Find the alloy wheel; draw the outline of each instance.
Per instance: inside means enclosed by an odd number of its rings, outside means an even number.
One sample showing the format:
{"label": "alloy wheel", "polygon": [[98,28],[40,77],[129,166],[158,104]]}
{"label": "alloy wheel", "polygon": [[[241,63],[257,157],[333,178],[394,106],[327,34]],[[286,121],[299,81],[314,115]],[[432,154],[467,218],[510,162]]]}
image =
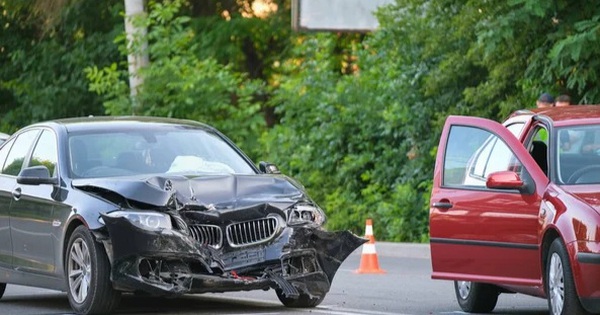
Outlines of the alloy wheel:
{"label": "alloy wheel", "polygon": [[557,252],[553,252],[551,257],[548,277],[549,289],[548,293],[550,297],[551,309],[552,314],[558,315],[562,312],[564,305],[564,275],[563,265],[560,257]]}
{"label": "alloy wheel", "polygon": [[69,288],[71,295],[76,303],[83,303],[87,297],[91,283],[91,268],[92,268],[89,248],[83,239],[80,238],[74,241],[70,249],[68,261],[68,276]]}
{"label": "alloy wheel", "polygon": [[467,299],[470,293],[471,287],[471,282],[469,281],[457,281],[458,291],[461,298],[462,300]]}

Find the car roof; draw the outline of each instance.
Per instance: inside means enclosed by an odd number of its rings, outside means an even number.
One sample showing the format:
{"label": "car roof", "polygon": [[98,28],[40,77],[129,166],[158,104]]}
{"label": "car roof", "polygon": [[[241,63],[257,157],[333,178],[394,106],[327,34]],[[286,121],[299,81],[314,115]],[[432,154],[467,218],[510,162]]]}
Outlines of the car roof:
{"label": "car roof", "polygon": [[558,127],[565,126],[579,125],[600,124],[600,106],[596,105],[570,105],[572,106],[560,107],[539,108],[528,110],[520,110],[514,113],[511,117],[514,117],[522,115],[537,115],[545,117],[551,121],[553,125]]}
{"label": "car roof", "polygon": [[65,127],[67,132],[90,131],[101,129],[122,127],[131,128],[145,128],[151,125],[154,127],[168,127],[177,125],[181,125],[213,131],[216,131],[213,127],[196,121],[161,117],[137,116],[91,116],[87,117],[65,118],[35,124],[32,126],[37,126],[60,125]]}

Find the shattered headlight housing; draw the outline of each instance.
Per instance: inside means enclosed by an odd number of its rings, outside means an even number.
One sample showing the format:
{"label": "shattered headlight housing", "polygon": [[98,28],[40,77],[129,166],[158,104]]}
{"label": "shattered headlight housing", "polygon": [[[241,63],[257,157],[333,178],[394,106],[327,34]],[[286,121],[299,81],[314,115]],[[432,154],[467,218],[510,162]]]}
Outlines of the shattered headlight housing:
{"label": "shattered headlight housing", "polygon": [[299,204],[294,206],[289,209],[288,218],[288,225],[291,226],[311,224],[314,224],[319,226],[325,224],[325,215],[323,211],[318,207],[313,205],[303,204]]}
{"label": "shattered headlight housing", "polygon": [[171,229],[172,227],[170,216],[164,213],[149,211],[115,211],[110,213],[106,214],[106,216],[117,218],[125,218],[133,224],[138,227],[144,229],[156,230],[165,229]]}

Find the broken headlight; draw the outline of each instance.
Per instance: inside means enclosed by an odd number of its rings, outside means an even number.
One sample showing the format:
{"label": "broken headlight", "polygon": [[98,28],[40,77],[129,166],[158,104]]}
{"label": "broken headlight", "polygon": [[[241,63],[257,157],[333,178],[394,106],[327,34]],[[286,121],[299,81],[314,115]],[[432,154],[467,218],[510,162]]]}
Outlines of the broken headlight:
{"label": "broken headlight", "polygon": [[294,207],[290,208],[288,216],[288,224],[289,226],[309,224],[313,224],[320,225],[324,224],[325,220],[325,216],[322,210],[316,206],[310,205],[295,205]]}
{"label": "broken headlight", "polygon": [[138,227],[144,229],[158,230],[159,229],[171,229],[172,227],[171,220],[169,215],[163,213],[147,211],[114,211],[105,215],[115,218],[125,218],[133,224]]}

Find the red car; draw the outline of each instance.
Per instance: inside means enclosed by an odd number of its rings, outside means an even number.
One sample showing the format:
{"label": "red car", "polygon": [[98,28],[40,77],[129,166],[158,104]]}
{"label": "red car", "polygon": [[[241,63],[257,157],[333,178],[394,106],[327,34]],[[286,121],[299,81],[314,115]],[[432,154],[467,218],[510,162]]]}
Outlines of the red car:
{"label": "red car", "polygon": [[492,312],[500,293],[522,293],[547,299],[551,314],[575,314],[600,313],[600,107],[591,105],[518,111],[502,124],[482,118],[453,116],[447,118],[439,144],[435,169],[430,212],[430,236],[433,279],[453,280],[459,306],[466,312]]}

